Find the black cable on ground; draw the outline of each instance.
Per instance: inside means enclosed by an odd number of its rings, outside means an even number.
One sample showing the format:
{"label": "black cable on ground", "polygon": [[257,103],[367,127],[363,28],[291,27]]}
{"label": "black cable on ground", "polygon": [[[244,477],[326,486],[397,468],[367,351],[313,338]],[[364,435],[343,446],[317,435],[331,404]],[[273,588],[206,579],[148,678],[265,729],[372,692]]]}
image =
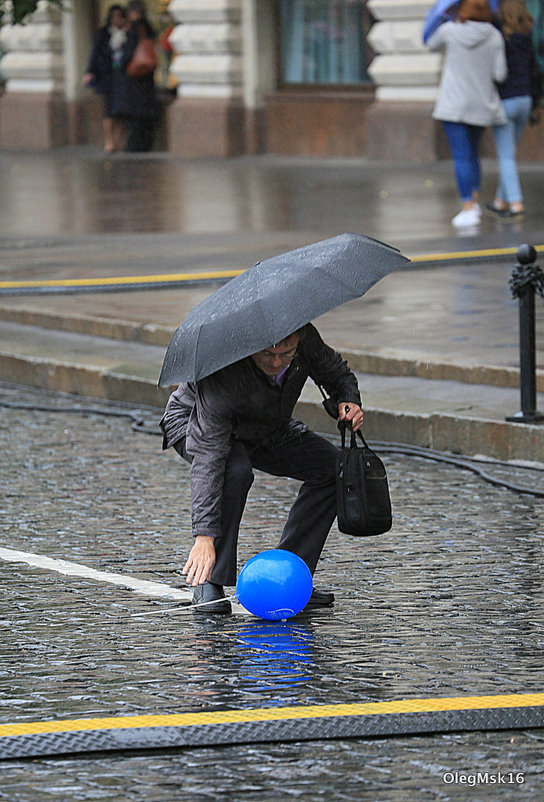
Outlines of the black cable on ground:
{"label": "black cable on ground", "polygon": [[[538,497],[544,497],[544,491],[508,482],[493,476],[477,466],[474,462],[481,461],[462,455],[458,457],[431,449],[398,443],[374,442],[371,444],[382,453],[397,453],[409,456],[418,457],[453,465],[459,468],[473,472],[489,483],[497,486],[504,487],[515,492],[528,494]],[[508,463],[502,461],[486,460],[487,464],[514,467]],[[542,471],[544,468],[516,464],[516,468]]]}
{"label": "black cable on ground", "polygon": [[154,435],[162,435],[161,430],[153,430],[146,427],[140,411],[126,411],[111,409],[104,409],[96,407],[62,406],[53,406],[34,404],[26,404],[18,402],[13,402],[2,399],[0,402],[0,406],[7,408],[18,409],[30,411],[53,412],[72,414],[91,414],[105,416],[124,418],[128,418],[132,420],[132,429],[142,433]]}
{"label": "black cable on ground", "polygon": [[[514,467],[521,470],[530,470],[540,472],[544,472],[544,464],[508,461],[485,457],[472,456],[466,458],[475,463],[480,463],[489,464],[497,466]],[[393,453],[398,449],[410,448],[414,456],[421,450],[421,456],[432,454],[439,456],[443,456],[444,452],[425,447],[388,441],[371,441],[375,449],[385,450],[390,449]],[[463,454],[459,456],[463,459]]]}
{"label": "black cable on ground", "polygon": [[[369,441],[370,446],[384,453],[392,453],[421,458],[452,465],[461,469],[471,471],[490,484],[510,490],[517,493],[531,495],[537,497],[544,497],[544,490],[518,485],[495,477],[486,472],[475,464],[481,460],[463,455],[456,456],[428,448],[407,444],[382,441]],[[0,406],[7,408],[47,412],[59,412],[71,414],[91,414],[132,419],[132,430],[146,434],[163,436],[159,429],[151,429],[145,425],[141,411],[120,410],[81,406],[60,406],[37,404],[27,404],[0,399]],[[529,470],[543,471],[544,467],[524,465],[518,465],[512,466],[509,462],[487,459],[485,464],[513,467]]]}

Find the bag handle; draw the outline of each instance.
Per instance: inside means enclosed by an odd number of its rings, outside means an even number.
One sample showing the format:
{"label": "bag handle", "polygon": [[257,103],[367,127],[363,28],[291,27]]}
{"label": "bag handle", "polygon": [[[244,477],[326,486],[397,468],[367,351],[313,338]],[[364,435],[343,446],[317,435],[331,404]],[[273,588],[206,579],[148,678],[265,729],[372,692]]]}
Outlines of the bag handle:
{"label": "bag handle", "polygon": [[345,447],[346,434],[346,430],[350,429],[350,448],[358,448],[356,436],[360,438],[364,447],[368,448],[368,445],[361,431],[354,432],[350,421],[340,420],[337,425],[340,432],[342,449]]}
{"label": "bag handle", "polygon": [[[338,411],[337,406],[333,399],[327,396],[324,389],[320,383],[315,382],[317,385],[322,395],[323,399],[322,404],[329,415],[334,418],[338,419]],[[342,440],[342,447],[345,447],[345,432],[346,428],[349,428],[351,432],[350,448],[357,448],[356,438],[349,421],[342,421],[338,420],[338,426]],[[368,449],[368,446],[361,431],[358,429],[357,434],[360,438],[364,446]]]}

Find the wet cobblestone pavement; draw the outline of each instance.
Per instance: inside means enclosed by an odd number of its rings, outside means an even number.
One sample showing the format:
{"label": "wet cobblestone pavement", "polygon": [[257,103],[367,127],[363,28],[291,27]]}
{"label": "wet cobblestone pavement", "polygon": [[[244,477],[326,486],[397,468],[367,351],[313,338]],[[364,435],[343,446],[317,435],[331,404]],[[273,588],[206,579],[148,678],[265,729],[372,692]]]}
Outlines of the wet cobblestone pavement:
{"label": "wet cobblestone pavement", "polygon": [[[220,616],[184,614],[131,618],[133,614],[173,604],[139,596],[125,588],[36,569],[21,563],[0,563],[3,591],[0,598],[0,724],[53,719],[389,700],[405,698],[541,692],[544,639],[543,501],[493,486],[464,470],[411,457],[386,455],[395,518],[392,532],[363,542],[332,531],[316,576],[316,586],[332,588],[338,598],[333,608],[305,612],[285,623],[263,622],[246,615]],[[311,800],[434,800],[541,799],[544,791],[544,730],[531,730],[320,742],[271,744],[12,761],[3,765],[0,800]],[[160,439],[131,430],[130,422],[116,417],[2,409],[0,546],[183,587],[178,571],[190,544],[188,470],[175,453],[160,453]],[[298,484],[258,475],[248,503],[241,536],[240,565],[257,551],[274,546]],[[500,772],[523,772],[524,784],[445,783],[444,773]],[[66,404],[66,398],[0,385],[0,398],[25,403]],[[502,467],[502,475],[515,483],[542,483],[542,472]],[[152,427],[160,415],[148,409],[143,415]],[[76,408],[86,402],[69,399]]]}

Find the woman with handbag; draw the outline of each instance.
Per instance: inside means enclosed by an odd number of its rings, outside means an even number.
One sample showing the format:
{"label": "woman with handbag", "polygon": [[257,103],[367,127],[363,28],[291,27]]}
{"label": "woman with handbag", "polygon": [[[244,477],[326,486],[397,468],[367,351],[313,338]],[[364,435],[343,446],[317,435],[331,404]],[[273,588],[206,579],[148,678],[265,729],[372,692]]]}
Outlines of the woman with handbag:
{"label": "woman with handbag", "polygon": [[158,62],[154,50],[155,34],[147,18],[145,3],[140,0],[131,0],[127,6],[127,14],[130,27],[128,31],[122,62],[126,77],[128,129],[126,152],[144,152],[152,149],[155,126],[158,115],[158,105],[155,88],[154,72]]}
{"label": "woman with handbag", "polygon": [[508,75],[506,81],[499,86],[499,92],[507,118],[506,125],[492,127],[499,165],[500,176],[494,200],[486,205],[486,209],[500,218],[520,219],[524,213],[523,198],[516,161],[517,144],[530,116],[533,107],[531,79],[533,71],[538,70],[532,42],[533,19],[522,0],[502,0],[499,9],[499,22],[505,42]]}

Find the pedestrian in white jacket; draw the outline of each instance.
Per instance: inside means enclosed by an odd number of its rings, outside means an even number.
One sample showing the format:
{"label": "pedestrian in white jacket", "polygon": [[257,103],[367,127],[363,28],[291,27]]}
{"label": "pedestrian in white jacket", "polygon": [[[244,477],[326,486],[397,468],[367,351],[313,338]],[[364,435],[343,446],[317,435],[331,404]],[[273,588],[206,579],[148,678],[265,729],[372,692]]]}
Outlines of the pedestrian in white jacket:
{"label": "pedestrian in white jacket", "polygon": [[445,57],[438,98],[433,113],[434,118],[442,121],[452,154],[457,185],[463,208],[451,221],[456,228],[478,225],[481,219],[481,208],[479,202],[481,171],[479,155],[480,140],[486,127],[504,124],[506,119],[496,84],[505,80],[507,73],[504,42],[500,33],[491,23],[492,13],[487,0],[462,0],[458,8],[456,21],[443,22],[429,38],[427,44],[431,50],[445,49]]}

